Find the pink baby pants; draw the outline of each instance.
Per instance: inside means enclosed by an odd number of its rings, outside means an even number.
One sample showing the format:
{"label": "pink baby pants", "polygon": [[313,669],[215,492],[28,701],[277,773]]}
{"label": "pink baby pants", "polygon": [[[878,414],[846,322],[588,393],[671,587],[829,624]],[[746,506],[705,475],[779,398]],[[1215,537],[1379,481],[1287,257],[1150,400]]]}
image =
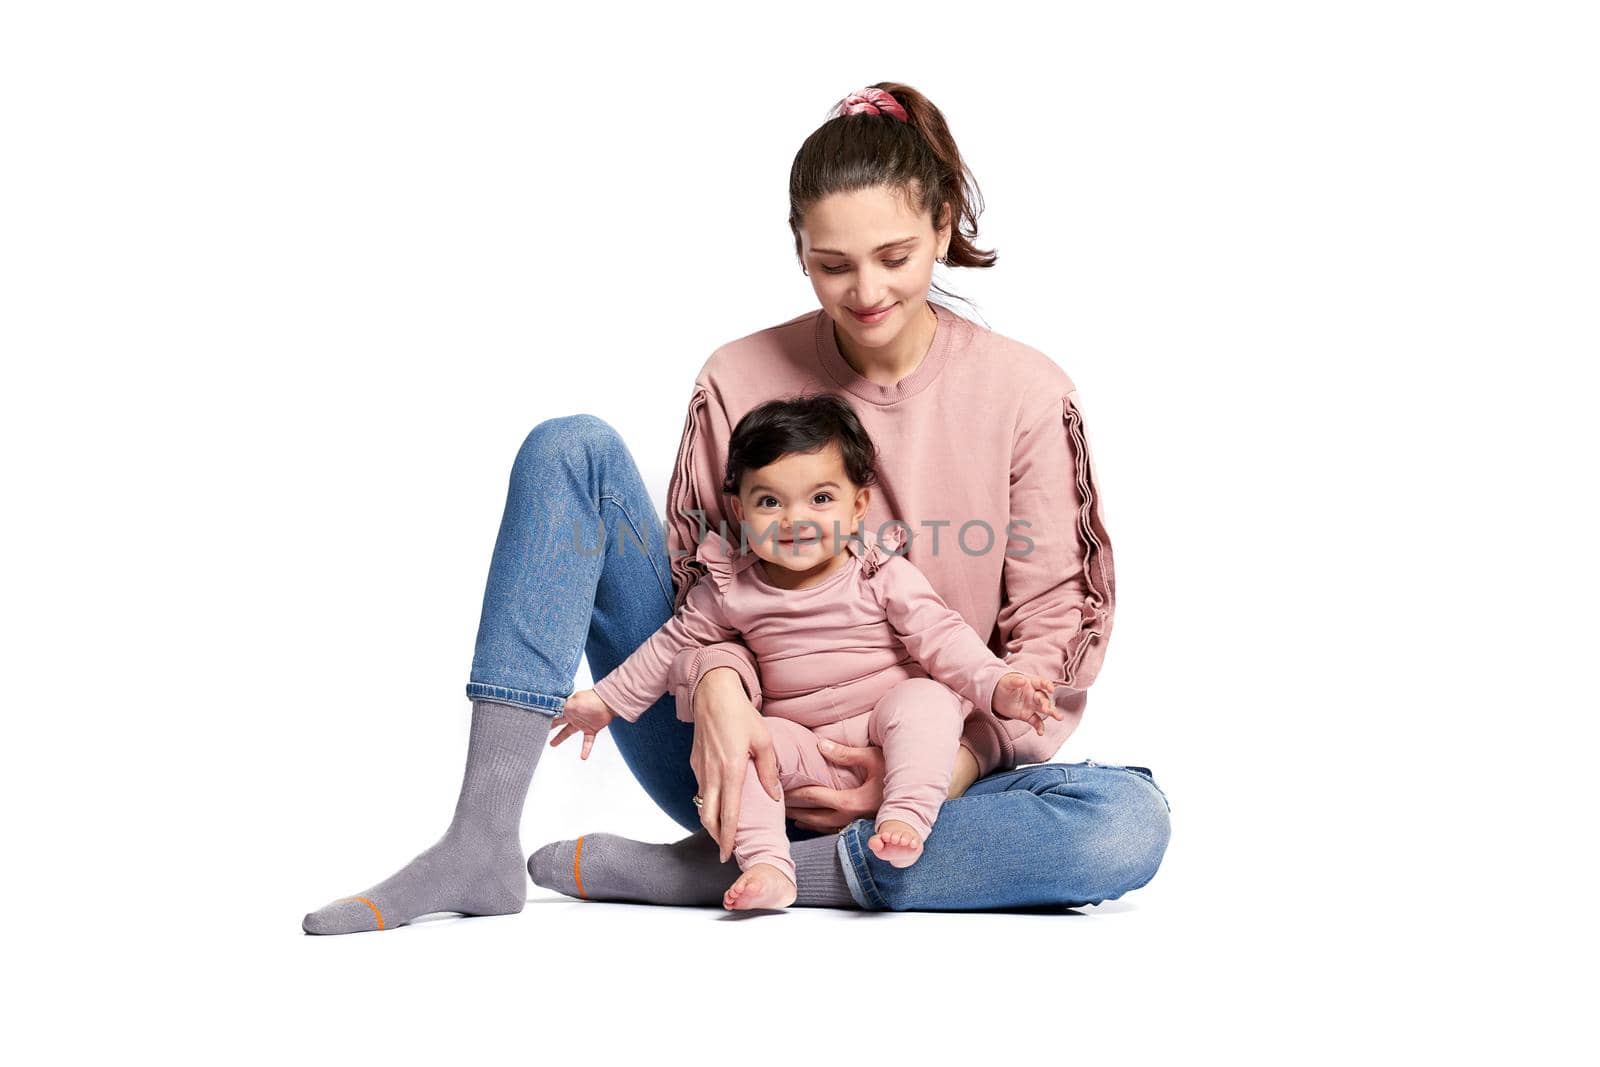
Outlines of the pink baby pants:
{"label": "pink baby pants", "polygon": [[[963,700],[946,686],[926,676],[901,680],[881,696],[870,710],[809,728],[791,720],[768,714],[764,720],[773,742],[783,790],[808,785],[852,789],[866,779],[858,768],[833,765],[821,753],[817,744],[821,738],[854,747],[873,745],[882,748],[886,766],[884,797],[875,822],[877,828],[889,819],[904,821],[926,838],[946,797],[964,722]],[[784,827],[784,804],[768,795],[758,777],[752,759],[744,779],[733,854],[741,872],[756,863],[769,863],[794,881],[795,872]]]}

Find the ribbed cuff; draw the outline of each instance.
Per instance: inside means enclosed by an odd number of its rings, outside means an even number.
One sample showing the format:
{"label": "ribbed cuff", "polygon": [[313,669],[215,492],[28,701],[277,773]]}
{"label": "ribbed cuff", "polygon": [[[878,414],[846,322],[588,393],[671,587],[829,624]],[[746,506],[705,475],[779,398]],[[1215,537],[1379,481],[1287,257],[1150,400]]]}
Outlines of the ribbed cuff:
{"label": "ribbed cuff", "polygon": [[1023,673],[1017,668],[998,660],[996,662],[981,669],[975,681],[977,700],[975,707],[980,710],[992,712],[994,704],[994,692],[1002,678],[1011,673]]}
{"label": "ribbed cuff", "polygon": [[720,667],[729,667],[737,672],[753,705],[759,709],[761,705],[761,688],[752,653],[744,646],[736,642],[723,642],[706,646],[685,649],[675,658],[671,671],[671,688],[676,700],[676,717],[685,722],[694,722],[694,697],[700,682],[707,672]]}
{"label": "ribbed cuff", "polygon": [[791,842],[790,850],[797,873],[797,893],[796,906],[809,907],[851,908],[859,906],[849,889],[839,849],[838,834]]}

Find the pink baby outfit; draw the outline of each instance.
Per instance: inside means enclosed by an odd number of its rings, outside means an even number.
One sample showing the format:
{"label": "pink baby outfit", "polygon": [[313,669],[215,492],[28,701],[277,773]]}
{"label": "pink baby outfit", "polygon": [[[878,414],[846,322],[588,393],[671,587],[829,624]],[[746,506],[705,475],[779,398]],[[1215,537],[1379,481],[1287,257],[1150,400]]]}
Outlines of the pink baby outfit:
{"label": "pink baby outfit", "polygon": [[[850,559],[817,585],[788,591],[769,582],[754,551],[737,552],[738,531],[706,533],[695,554],[712,580],[696,582],[678,613],[593,688],[618,715],[632,722],[666,692],[674,662],[683,650],[741,638],[755,655],[763,685],[761,706],[773,741],[783,789],[812,784],[846,789],[863,781],[852,768],[834,767],[818,753],[818,739],[883,748],[887,772],[877,826],[887,819],[903,820],[927,837],[947,792],[964,720],[973,707],[990,708],[996,683],[1015,668],[993,654],[966,621],[940,598],[915,564],[897,554],[904,544],[904,530],[891,526],[881,536],[842,534]],[[742,871],[764,861],[795,877],[784,828],[784,804],[766,793],[751,764],[745,777],[733,853]]]}
{"label": "pink baby outfit", "polygon": [[[666,498],[668,552],[677,605],[704,578],[694,551],[703,531],[733,524],[722,484],[732,429],[744,414],[766,400],[803,393],[830,392],[848,399],[880,452],[879,480],[864,524],[872,534],[901,522],[909,529],[906,557],[997,654],[1022,673],[1069,679],[1054,694],[1065,720],[1047,719],[1041,736],[1026,721],[996,718],[987,707],[970,709],[961,737],[983,774],[1051,759],[1080,722],[1111,637],[1116,600],[1113,554],[1076,385],[1044,352],[964,318],[943,305],[932,305],[939,324],[919,366],[892,385],[867,379],[848,364],[838,347],[833,320],[820,307],[719,346],[696,377]],[[764,686],[750,648],[736,640],[688,650],[676,663],[671,684],[679,718],[692,722],[696,686],[707,673],[725,666],[738,672],[755,704]]]}

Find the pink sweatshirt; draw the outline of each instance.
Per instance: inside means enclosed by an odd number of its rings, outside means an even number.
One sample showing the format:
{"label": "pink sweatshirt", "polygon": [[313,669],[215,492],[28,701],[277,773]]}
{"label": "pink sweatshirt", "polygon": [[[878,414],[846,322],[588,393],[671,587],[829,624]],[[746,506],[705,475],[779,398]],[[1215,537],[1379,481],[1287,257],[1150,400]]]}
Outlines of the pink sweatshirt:
{"label": "pink sweatshirt", "polygon": [[[1112,626],[1115,598],[1113,560],[1075,386],[1063,370],[1042,353],[934,304],[938,325],[927,355],[912,372],[891,386],[859,375],[840,355],[830,317],[820,308],[725,344],[711,354],[696,378],[667,498],[668,550],[679,610],[704,572],[695,552],[704,530],[739,532],[720,490],[731,429],[748,410],[769,399],[805,392],[829,391],[849,399],[880,452],[880,476],[865,523],[869,536],[901,522],[911,537],[906,555],[936,591],[1015,671],[1071,680],[1055,692],[1065,720],[1046,719],[1042,737],[1026,721],[999,719],[984,705],[971,709],[961,739],[976,757],[981,773],[1050,760],[1081,719],[1088,688],[1100,670]],[[693,687],[706,671],[725,665],[738,670],[752,694],[765,682],[747,645],[729,639],[694,654],[686,697],[680,692],[679,717],[691,715]]]}
{"label": "pink sweatshirt", "polygon": [[769,582],[754,551],[740,552],[736,527],[725,541],[715,530],[704,537],[695,555],[712,580],[696,582],[676,614],[611,673],[594,684],[595,691],[619,716],[633,722],[667,690],[675,658],[685,649],[741,639],[756,656],[764,700],[761,712],[812,727],[870,713],[885,692],[908,677],[932,677],[964,698],[963,713],[992,707],[993,690],[1001,677],[1017,669],[993,654],[960,614],[947,607],[917,567],[899,554],[906,531],[890,526],[881,537],[848,537],[846,563],[814,586],[786,590]]}

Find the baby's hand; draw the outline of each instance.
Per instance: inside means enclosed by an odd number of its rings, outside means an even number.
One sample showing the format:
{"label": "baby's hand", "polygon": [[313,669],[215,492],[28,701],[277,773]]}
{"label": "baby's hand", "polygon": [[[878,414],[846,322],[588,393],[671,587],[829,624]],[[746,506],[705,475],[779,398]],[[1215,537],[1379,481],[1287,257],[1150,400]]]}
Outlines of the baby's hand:
{"label": "baby's hand", "polygon": [[552,726],[561,726],[561,732],[550,741],[552,747],[559,745],[573,734],[582,732],[585,737],[579,758],[586,760],[591,751],[595,738],[600,730],[605,729],[615,717],[614,713],[592,688],[573,693],[565,702],[562,712],[552,719]]}
{"label": "baby's hand", "polygon": [[1065,719],[1065,713],[1054,704],[1053,694],[1056,683],[1052,679],[1039,676],[1028,676],[1018,672],[1012,672],[1003,676],[995,687],[992,698],[994,714],[1001,717],[1030,721],[1041,736],[1044,731],[1044,716],[1048,715],[1058,720]]}

